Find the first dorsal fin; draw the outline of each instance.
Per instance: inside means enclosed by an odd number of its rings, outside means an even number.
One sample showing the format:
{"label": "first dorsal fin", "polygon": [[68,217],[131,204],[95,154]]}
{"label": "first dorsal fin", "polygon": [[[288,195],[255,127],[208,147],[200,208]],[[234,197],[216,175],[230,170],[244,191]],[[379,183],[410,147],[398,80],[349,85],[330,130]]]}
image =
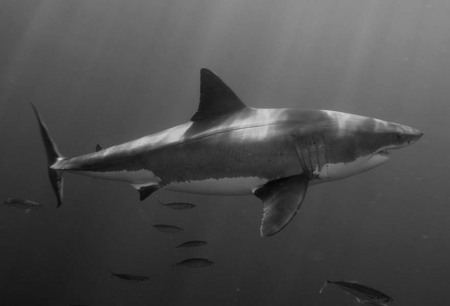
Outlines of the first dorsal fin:
{"label": "first dorsal fin", "polygon": [[234,113],[247,107],[230,88],[216,75],[211,71],[205,68],[201,68],[201,75],[200,101],[198,110],[195,115],[190,119],[193,121],[197,121],[207,119],[213,117],[225,115]]}

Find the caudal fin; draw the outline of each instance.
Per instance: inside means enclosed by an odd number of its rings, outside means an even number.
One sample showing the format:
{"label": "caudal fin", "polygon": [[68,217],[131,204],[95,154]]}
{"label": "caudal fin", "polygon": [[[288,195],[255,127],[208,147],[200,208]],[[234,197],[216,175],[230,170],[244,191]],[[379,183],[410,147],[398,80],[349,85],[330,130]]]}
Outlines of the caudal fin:
{"label": "caudal fin", "polygon": [[113,279],[115,275],[115,274],[111,268],[112,267],[107,266],[107,270],[111,273],[110,274],[109,280]]}
{"label": "caudal fin", "polygon": [[51,184],[56,196],[57,200],[58,207],[60,207],[62,203],[63,193],[63,184],[62,171],[53,169],[50,167],[58,160],[63,158],[58,149],[56,145],[53,141],[50,136],[47,128],[45,124],[41,118],[34,104],[30,102],[35,114],[39,124],[41,136],[45,147],[47,157],[48,165],[48,171]]}
{"label": "caudal fin", "polygon": [[330,282],[329,280],[326,280],[322,286],[319,292],[319,294],[321,294]]}

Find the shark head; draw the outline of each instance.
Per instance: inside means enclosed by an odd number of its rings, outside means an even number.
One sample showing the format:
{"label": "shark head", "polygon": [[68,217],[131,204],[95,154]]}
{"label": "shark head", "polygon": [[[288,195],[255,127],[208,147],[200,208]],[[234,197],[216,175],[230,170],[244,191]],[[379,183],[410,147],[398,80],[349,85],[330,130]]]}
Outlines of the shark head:
{"label": "shark head", "polygon": [[314,172],[315,177],[322,179],[338,179],[350,176],[371,169],[384,163],[389,159],[390,151],[405,147],[417,141],[424,133],[411,127],[395,123],[367,117],[338,112],[324,111],[328,115],[327,126],[323,135],[326,159],[326,163],[318,164]]}

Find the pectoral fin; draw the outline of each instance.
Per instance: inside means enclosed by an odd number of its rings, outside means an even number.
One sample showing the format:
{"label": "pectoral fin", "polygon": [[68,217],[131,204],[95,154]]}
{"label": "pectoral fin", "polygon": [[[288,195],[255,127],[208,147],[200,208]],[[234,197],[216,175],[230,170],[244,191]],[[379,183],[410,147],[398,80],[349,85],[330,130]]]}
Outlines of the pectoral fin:
{"label": "pectoral fin", "polygon": [[262,200],[264,205],[264,212],[261,227],[261,237],[267,237],[273,235],[282,230],[292,219],[299,210],[302,203],[305,197],[308,185],[308,178],[303,175],[296,175],[298,176],[293,176],[270,181],[253,192],[255,196],[256,196]]}

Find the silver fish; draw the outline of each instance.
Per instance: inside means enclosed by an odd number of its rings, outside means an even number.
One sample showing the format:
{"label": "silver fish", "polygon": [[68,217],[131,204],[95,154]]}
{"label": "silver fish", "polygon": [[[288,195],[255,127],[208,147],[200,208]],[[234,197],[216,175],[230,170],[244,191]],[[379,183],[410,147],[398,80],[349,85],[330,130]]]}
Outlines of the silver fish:
{"label": "silver fish", "polygon": [[140,282],[149,280],[149,277],[147,276],[130,274],[122,273],[115,273],[112,271],[108,269],[109,270],[111,274],[111,278],[116,277],[125,280],[135,282]]}
{"label": "silver fish", "polygon": [[36,202],[29,200],[17,198],[14,198],[10,197],[5,200],[4,203],[5,204],[9,206],[26,210],[27,214],[30,210],[34,209],[38,209],[43,207],[42,205]]}
{"label": "silver fish", "polygon": [[368,303],[372,305],[383,306],[387,306],[387,302],[388,303],[395,301],[391,297],[377,290],[361,284],[357,282],[353,281],[331,281],[327,280],[322,287],[318,293],[322,293],[325,288],[328,284],[332,284],[342,289],[353,296],[357,301],[359,303]]}
{"label": "silver fish", "polygon": [[191,241],[188,241],[181,244],[176,247],[177,248],[181,248],[198,247],[203,246],[207,244],[207,242],[205,241],[200,241],[195,240]]}
{"label": "silver fish", "polygon": [[194,204],[182,202],[178,202],[166,203],[159,201],[159,204],[164,205],[162,206],[168,207],[172,209],[179,210],[186,210],[194,208],[196,205]]}
{"label": "silver fish", "polygon": [[186,259],[173,265],[173,267],[179,267],[198,268],[207,267],[212,265],[215,263],[214,262],[207,259],[201,258],[188,258],[190,259]]}
{"label": "silver fish", "polygon": [[171,225],[161,224],[157,224],[155,225],[151,225],[155,228],[160,231],[164,233],[178,233],[182,231],[183,231],[183,229],[179,227]]}

